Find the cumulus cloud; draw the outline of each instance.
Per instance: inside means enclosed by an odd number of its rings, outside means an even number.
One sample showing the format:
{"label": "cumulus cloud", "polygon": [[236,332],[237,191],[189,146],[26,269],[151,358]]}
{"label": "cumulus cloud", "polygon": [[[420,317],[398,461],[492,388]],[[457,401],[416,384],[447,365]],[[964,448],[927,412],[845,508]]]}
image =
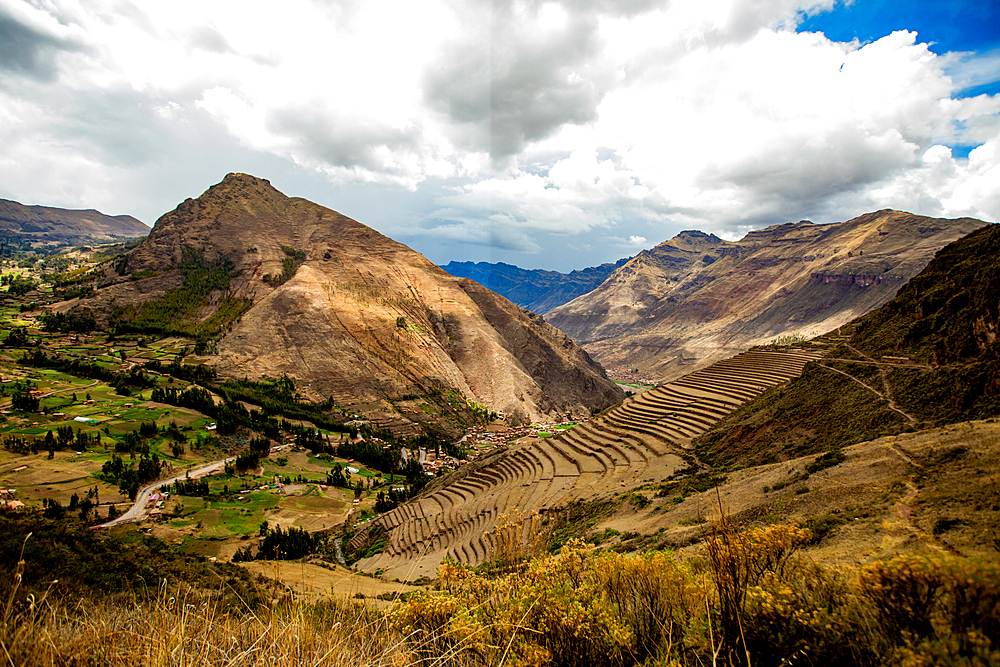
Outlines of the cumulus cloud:
{"label": "cumulus cloud", "polygon": [[972,150],[967,159],[955,159],[948,147],[932,146],[921,155],[919,163],[912,169],[902,172],[859,197],[871,209],[888,207],[916,210],[926,214],[949,217],[972,217],[995,221],[1000,210],[1000,136]]}
{"label": "cumulus cloud", "polygon": [[575,11],[557,2],[507,2],[488,0],[469,4],[462,9],[462,24],[467,28],[454,40],[445,45],[440,56],[428,69],[424,94],[430,106],[445,113],[450,123],[456,124],[452,133],[456,142],[474,150],[487,150],[494,159],[500,160],[520,153],[528,143],[547,137],[565,123],[581,124],[596,120],[596,107],[613,77],[607,63],[600,62],[597,13],[590,11]]}
{"label": "cumulus cloud", "polygon": [[638,235],[631,235],[626,238],[614,236],[607,236],[603,238],[604,243],[611,245],[624,251],[635,252],[649,245],[646,238]]}
{"label": "cumulus cloud", "polygon": [[540,245],[523,231],[511,226],[508,219],[501,215],[496,215],[484,220],[480,219],[466,220],[446,220],[424,228],[420,235],[426,237],[454,242],[463,245],[481,246],[495,250],[509,252],[535,254],[541,250]]}
{"label": "cumulus cloud", "polygon": [[698,228],[731,238],[757,226],[795,219],[837,220],[887,206],[927,213],[1000,219],[997,190],[1000,134],[1000,97],[967,92],[1000,77],[999,53],[936,55],[914,32],[900,31],[865,44],[833,42],[821,34],[795,32],[802,17],[832,8],[834,0],[435,0],[415,4],[397,0],[287,0],[280,13],[264,2],[140,3],[128,0],[34,3],[0,0],[0,193],[42,202],[96,205],[97,201],[176,201],[194,193],[187,190],[149,196],[150,187],[126,184],[182,182],[164,177],[167,172],[210,173],[277,165],[286,173],[326,180],[332,193],[397,191],[412,196],[408,225],[395,213],[391,224],[415,244],[490,247],[506,253],[543,255],[554,244],[581,249],[600,262],[612,259],[610,253],[658,242],[683,229]]}

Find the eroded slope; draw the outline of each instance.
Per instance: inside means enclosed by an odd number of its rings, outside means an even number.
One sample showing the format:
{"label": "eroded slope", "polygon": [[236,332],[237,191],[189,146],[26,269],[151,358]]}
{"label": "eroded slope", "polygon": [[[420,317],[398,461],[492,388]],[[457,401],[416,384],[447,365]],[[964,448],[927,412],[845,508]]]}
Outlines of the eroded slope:
{"label": "eroded slope", "polygon": [[[216,330],[222,338],[209,343],[207,362],[227,377],[290,376],[307,399],[348,403],[417,396],[436,390],[456,390],[467,399],[507,415],[517,422],[605,407],[620,399],[623,393],[604,376],[603,370],[559,331],[476,284],[451,276],[414,251],[349,218],[304,199],[286,197],[266,181],[242,174],[231,174],[196,199],[189,199],[161,218],[145,241],[131,253],[121,272],[132,280],[119,280],[81,304],[96,309],[118,327],[174,327],[211,337]],[[183,283],[195,304],[176,304],[178,285]],[[188,284],[195,280],[212,282],[208,292]]]}
{"label": "eroded slope", "polygon": [[938,249],[986,223],[972,219],[943,220],[884,209],[843,223],[818,225],[808,222],[778,225],[750,233],[736,244],[689,231],[631,260],[594,291],[548,313],[547,319],[571,336],[606,366],[629,365],[652,371],[669,380],[695,367],[787,335],[814,336],[835,328],[889,301],[900,287],[923,268]]}

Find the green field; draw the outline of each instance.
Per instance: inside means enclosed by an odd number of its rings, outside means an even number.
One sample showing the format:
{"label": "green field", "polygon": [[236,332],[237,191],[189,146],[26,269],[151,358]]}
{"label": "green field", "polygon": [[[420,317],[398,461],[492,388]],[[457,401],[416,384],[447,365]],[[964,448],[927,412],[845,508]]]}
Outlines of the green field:
{"label": "green field", "polygon": [[[24,348],[0,347],[0,439],[7,438],[9,447],[0,448],[0,486],[18,488],[18,498],[35,509],[52,500],[67,506],[71,497],[95,493],[101,518],[113,502],[120,512],[126,505],[115,478],[102,473],[103,466],[118,455],[127,467],[136,468],[143,451],[167,464],[160,476],[181,474],[202,464],[232,457],[245,449],[248,440],[260,434],[243,432],[222,436],[205,428],[217,419],[190,409],[150,402],[154,387],[182,390],[191,385],[183,379],[150,373],[122,390],[122,375],[154,359],[165,366],[177,361],[185,367],[201,364],[200,358],[189,356],[197,342],[192,338],[146,334],[72,333],[41,331],[45,305],[60,298],[45,284],[22,298],[0,292],[0,332],[0,344],[16,329],[24,328],[28,342]],[[262,460],[256,476],[215,475],[209,478],[209,498],[171,495],[160,509],[162,516],[152,529],[192,554],[215,555],[256,535],[263,521],[318,530],[342,523],[354,506],[355,489],[324,488],[328,472],[336,465],[358,468],[348,481],[364,483],[359,512],[371,511],[375,492],[395,480],[354,462],[285,449]],[[12,410],[16,384],[27,381],[39,403],[37,411]],[[50,449],[44,444],[48,433],[70,426],[74,438]],[[175,441],[164,432],[175,423],[185,441],[179,455],[174,456]],[[67,368],[73,363],[99,380],[39,366],[49,364]],[[289,480],[288,493],[255,490],[279,480]],[[96,439],[81,453],[75,453],[78,433]],[[39,351],[48,357],[28,366],[22,359]],[[15,269],[40,280],[41,269]],[[291,434],[282,430],[273,442],[285,443]],[[340,432],[320,431],[336,442]],[[138,454],[120,451],[139,443]],[[96,420],[94,424],[75,422],[76,417]],[[154,435],[147,426],[150,421],[158,428]],[[38,453],[30,453],[31,441]]]}

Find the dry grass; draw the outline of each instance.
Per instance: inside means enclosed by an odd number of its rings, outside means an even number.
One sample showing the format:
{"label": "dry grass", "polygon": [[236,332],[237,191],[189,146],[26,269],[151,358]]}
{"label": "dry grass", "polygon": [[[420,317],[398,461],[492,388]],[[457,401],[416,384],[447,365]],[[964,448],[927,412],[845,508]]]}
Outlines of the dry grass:
{"label": "dry grass", "polygon": [[[948,555],[902,557],[852,570],[822,567],[796,556],[795,551],[809,536],[807,531],[787,526],[742,527],[725,517],[715,523],[701,556],[682,561],[667,550],[628,555],[601,551],[578,540],[569,540],[559,552],[516,562],[516,567],[478,572],[449,561],[441,567],[436,591],[415,591],[381,612],[346,599],[307,603],[295,601],[275,587],[270,602],[257,608],[223,603],[220,596],[183,586],[165,584],[149,595],[113,596],[70,604],[50,599],[51,589],[36,597],[22,593],[23,560],[15,567],[0,626],[0,665],[23,667],[66,665],[177,667],[220,667],[352,665],[453,665],[457,667],[516,665],[661,665],[665,667],[824,665],[1000,665],[1000,568]],[[519,536],[524,534],[524,520],[506,522]],[[512,536],[509,555],[524,554]]]}
{"label": "dry grass", "polygon": [[536,511],[528,515],[516,509],[509,513],[501,514],[494,529],[486,534],[490,549],[490,561],[494,566],[504,569],[509,569],[542,555],[547,549],[549,541],[549,528],[543,525],[543,519]]}
{"label": "dry grass", "polygon": [[410,649],[427,664],[636,665],[692,666],[877,665],[1000,665],[1000,568],[950,556],[910,556],[873,563],[859,570],[825,568],[795,556],[795,550],[809,539],[808,531],[788,526],[741,527],[725,518],[715,524],[702,556],[683,562],[666,550],[629,555],[602,552],[575,539],[565,544],[559,554],[540,557],[500,576],[484,575],[454,563],[444,564],[436,593],[417,593],[390,612],[394,627],[408,638]]}
{"label": "dry grass", "polygon": [[163,586],[151,596],[110,597],[95,603],[83,600],[75,604],[53,601],[48,592],[39,598],[20,596],[24,561],[17,564],[0,627],[0,664],[16,667],[50,667],[54,665],[90,665],[164,667],[246,667],[272,665],[405,665],[409,651],[405,651],[397,634],[388,632],[386,615],[346,600],[307,604],[285,598],[273,606],[257,610],[225,608],[216,600],[186,586]]}

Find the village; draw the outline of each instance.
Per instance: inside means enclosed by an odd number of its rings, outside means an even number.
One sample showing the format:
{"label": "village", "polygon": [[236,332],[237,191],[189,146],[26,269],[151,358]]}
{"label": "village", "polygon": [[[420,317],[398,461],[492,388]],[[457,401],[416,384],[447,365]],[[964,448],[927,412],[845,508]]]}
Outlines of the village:
{"label": "village", "polygon": [[639,392],[653,388],[660,384],[660,379],[655,377],[651,373],[632,367],[622,367],[610,367],[605,369],[608,378],[622,386],[622,388],[628,391]]}

